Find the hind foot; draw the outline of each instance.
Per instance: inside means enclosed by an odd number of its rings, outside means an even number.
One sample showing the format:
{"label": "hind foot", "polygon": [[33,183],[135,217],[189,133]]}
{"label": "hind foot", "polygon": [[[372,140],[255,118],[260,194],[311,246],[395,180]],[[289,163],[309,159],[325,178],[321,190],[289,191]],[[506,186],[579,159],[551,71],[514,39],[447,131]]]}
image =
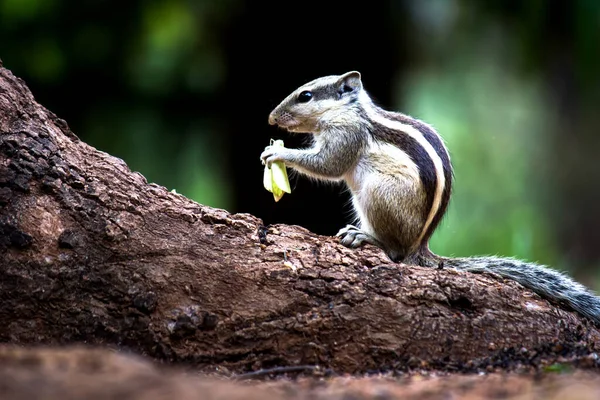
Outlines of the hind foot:
{"label": "hind foot", "polygon": [[345,246],[351,248],[357,248],[366,243],[372,244],[379,247],[382,247],[381,243],[371,235],[352,225],[348,225],[339,231],[336,236],[340,238],[340,242]]}

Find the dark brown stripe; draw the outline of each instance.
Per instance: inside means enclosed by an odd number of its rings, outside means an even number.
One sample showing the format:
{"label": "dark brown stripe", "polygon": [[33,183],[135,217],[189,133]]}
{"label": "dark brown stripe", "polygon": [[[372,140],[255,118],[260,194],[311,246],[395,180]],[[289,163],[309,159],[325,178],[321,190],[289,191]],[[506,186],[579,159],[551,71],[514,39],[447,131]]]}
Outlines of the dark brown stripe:
{"label": "dark brown stripe", "polygon": [[433,161],[427,152],[418,142],[418,141],[409,135],[400,131],[389,128],[374,121],[370,121],[372,127],[370,132],[374,139],[395,145],[401,150],[405,152],[418,167],[421,181],[425,190],[427,203],[424,209],[423,221],[426,220],[432,207],[437,185],[437,178]]}
{"label": "dark brown stripe", "polygon": [[[450,200],[453,181],[453,170],[447,149],[442,139],[432,127],[425,123],[417,119],[411,117],[404,114],[387,111],[378,107],[374,107],[383,117],[409,125],[422,133],[425,138],[432,146],[440,158],[444,169],[445,184],[439,208],[430,225],[423,239],[422,244],[427,244],[431,236],[441,221],[447,209]],[[427,164],[426,168],[431,170],[435,175],[435,169],[431,161],[431,167]],[[415,161],[420,168],[422,165]],[[432,208],[429,205],[429,210]]]}
{"label": "dark brown stripe", "polygon": [[427,124],[415,118],[413,118],[404,114],[387,111],[377,107],[374,108],[385,118],[392,120],[411,126],[421,132],[425,138],[432,146],[440,158],[443,164],[444,170],[452,170],[451,163],[449,158],[447,149],[439,134],[437,134],[433,128]]}

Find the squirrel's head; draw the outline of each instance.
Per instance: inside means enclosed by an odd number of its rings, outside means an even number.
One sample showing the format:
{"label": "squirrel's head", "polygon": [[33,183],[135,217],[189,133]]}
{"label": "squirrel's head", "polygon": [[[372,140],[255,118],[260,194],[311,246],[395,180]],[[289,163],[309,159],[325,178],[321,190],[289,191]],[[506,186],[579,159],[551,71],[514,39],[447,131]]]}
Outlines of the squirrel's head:
{"label": "squirrel's head", "polygon": [[318,134],[324,126],[341,125],[350,121],[352,109],[351,105],[357,101],[359,93],[362,89],[361,74],[355,70],[341,75],[323,77],[312,81],[302,86],[296,90],[280,103],[269,115],[269,124],[278,126],[291,132],[304,133],[313,133]]}

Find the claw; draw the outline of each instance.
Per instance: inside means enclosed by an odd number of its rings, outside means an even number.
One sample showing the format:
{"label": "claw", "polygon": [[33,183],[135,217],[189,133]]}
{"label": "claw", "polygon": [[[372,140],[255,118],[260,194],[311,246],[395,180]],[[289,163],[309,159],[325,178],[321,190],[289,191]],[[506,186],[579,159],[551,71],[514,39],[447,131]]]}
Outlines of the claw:
{"label": "claw", "polygon": [[263,165],[267,165],[270,169],[273,162],[280,161],[284,161],[285,153],[285,149],[279,146],[267,146],[260,156]]}
{"label": "claw", "polygon": [[262,164],[268,166],[268,168],[271,168],[273,162],[274,150],[271,146],[267,146],[263,152],[262,153],[260,157]]}
{"label": "claw", "polygon": [[351,225],[347,225],[347,226],[339,230],[336,236],[339,237],[345,236],[349,231],[360,231],[360,229],[355,226]]}
{"label": "claw", "polygon": [[340,238],[340,242],[345,246],[351,248],[359,248],[362,244],[367,243],[373,244],[379,246],[379,242],[371,235],[352,225],[349,225],[339,231],[336,236]]}

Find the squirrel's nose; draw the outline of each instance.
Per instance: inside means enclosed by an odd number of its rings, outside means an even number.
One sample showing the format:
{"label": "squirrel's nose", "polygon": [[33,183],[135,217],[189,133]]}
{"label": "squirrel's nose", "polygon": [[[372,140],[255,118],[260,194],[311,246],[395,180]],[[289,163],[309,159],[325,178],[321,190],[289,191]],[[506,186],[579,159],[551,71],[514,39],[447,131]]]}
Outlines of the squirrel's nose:
{"label": "squirrel's nose", "polygon": [[277,123],[277,117],[275,113],[273,111],[269,116],[268,121],[270,125],[276,125]]}

